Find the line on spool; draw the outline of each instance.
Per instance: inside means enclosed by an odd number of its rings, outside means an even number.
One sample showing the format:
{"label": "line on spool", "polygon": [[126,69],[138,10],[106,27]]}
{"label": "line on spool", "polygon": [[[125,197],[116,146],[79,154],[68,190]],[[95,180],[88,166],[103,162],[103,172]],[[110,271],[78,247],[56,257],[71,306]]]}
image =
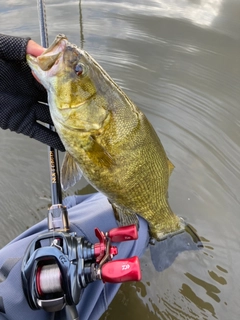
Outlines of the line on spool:
{"label": "line on spool", "polygon": [[36,283],[37,291],[40,296],[42,296],[45,294],[51,293],[62,292],[61,281],[61,273],[59,268],[57,264],[51,264],[47,265],[39,266],[36,273]]}

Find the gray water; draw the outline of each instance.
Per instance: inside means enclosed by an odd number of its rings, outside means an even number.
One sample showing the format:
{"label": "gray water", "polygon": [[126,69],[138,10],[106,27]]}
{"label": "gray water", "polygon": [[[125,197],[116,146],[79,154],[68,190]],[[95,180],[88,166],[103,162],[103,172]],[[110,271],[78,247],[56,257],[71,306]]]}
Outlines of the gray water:
{"label": "gray water", "polygon": [[[101,320],[170,319],[211,319],[232,320],[239,319],[240,279],[239,209],[240,125],[240,2],[232,0],[176,0],[82,1],[80,16],[79,1],[68,1],[46,0],[49,38],[51,43],[57,33],[65,33],[70,41],[84,47],[103,67],[145,113],[155,128],[175,169],[170,179],[169,200],[173,211],[193,225],[203,241],[204,247],[201,251],[187,251],[180,254],[169,268],[158,274],[151,263],[148,250],[141,261],[143,277],[141,282],[124,284]],[[0,247],[27,228],[45,217],[50,199],[50,189],[47,147],[22,135],[0,130]],[[30,36],[36,41],[40,42],[36,1],[18,0],[0,0],[0,14],[1,32],[13,35]],[[87,184],[78,185],[79,190]]]}

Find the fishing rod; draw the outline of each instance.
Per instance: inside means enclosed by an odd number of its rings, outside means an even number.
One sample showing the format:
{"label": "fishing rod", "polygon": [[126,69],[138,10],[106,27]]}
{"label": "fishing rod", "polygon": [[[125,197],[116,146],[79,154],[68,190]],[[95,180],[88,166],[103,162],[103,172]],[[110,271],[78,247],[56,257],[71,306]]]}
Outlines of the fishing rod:
{"label": "fishing rod", "polygon": [[[78,237],[76,233],[70,231],[67,208],[62,205],[62,196],[60,182],[59,163],[58,152],[49,146],[49,156],[51,184],[52,204],[48,212],[48,231],[38,236],[32,241],[27,249],[23,258],[21,272],[23,291],[30,307],[34,310],[42,309],[51,314],[51,320],[79,320],[79,318],[76,306],[80,301],[82,290],[90,283],[97,280],[110,283],[120,283],[128,281],[139,281],[141,278],[141,272],[139,260],[137,256],[129,258],[112,261],[113,257],[119,253],[117,247],[112,245],[112,242],[120,242],[134,240],[138,238],[137,227],[133,225],[113,229],[105,233],[95,227],[95,234],[99,242],[93,244],[84,237]],[[48,42],[45,3],[44,0],[37,0],[39,16],[39,20],[41,39],[41,43],[43,47],[48,47]],[[54,130],[54,126],[50,126],[50,130]]]}
{"label": "fishing rod", "polygon": [[[62,195],[60,181],[60,176],[59,155],[58,150],[55,149],[51,147],[48,147],[48,152],[50,168],[51,193],[52,205],[59,204],[63,203],[62,202]],[[49,45],[47,29],[46,12],[45,5],[45,1],[43,0],[37,0],[38,13],[39,21],[40,33],[41,45],[46,49]],[[50,125],[49,124],[49,129],[55,131],[54,126]]]}

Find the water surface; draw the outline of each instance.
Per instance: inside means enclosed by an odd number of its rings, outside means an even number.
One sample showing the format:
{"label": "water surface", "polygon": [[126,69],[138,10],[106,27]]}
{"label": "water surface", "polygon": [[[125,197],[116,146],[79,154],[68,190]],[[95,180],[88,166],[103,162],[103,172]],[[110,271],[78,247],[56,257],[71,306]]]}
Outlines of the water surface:
{"label": "water surface", "polygon": [[[158,133],[169,157],[176,167],[170,179],[169,201],[173,210],[193,226],[201,237],[204,247],[201,251],[188,251],[181,253],[170,267],[159,273],[154,270],[148,250],[141,261],[143,277],[142,282],[124,284],[102,319],[152,319],[229,319],[234,320],[239,318],[240,278],[239,274],[240,260],[239,228],[240,128],[240,75],[240,48],[239,23],[240,2],[232,0],[176,0],[82,1],[81,14],[78,1],[60,1],[48,0],[47,5],[48,31],[51,42],[57,33],[65,33],[71,41],[81,46],[91,54],[146,114]],[[26,137],[2,130],[0,134],[0,207],[0,245],[2,246],[28,227],[45,217],[50,199],[50,188],[47,153],[47,147]],[[0,12],[1,32],[21,36],[31,36],[35,41],[40,41],[35,1],[20,0],[0,1]],[[85,185],[80,183],[78,189]]]}

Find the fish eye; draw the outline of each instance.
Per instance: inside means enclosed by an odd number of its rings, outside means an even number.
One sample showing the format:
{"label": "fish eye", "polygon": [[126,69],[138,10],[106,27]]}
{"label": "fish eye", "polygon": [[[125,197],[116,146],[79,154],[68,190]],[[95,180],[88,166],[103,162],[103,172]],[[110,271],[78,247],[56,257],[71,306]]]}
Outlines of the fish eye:
{"label": "fish eye", "polygon": [[75,67],[75,72],[77,76],[80,76],[82,73],[83,75],[84,69],[83,65],[79,63],[79,65],[78,63]]}

